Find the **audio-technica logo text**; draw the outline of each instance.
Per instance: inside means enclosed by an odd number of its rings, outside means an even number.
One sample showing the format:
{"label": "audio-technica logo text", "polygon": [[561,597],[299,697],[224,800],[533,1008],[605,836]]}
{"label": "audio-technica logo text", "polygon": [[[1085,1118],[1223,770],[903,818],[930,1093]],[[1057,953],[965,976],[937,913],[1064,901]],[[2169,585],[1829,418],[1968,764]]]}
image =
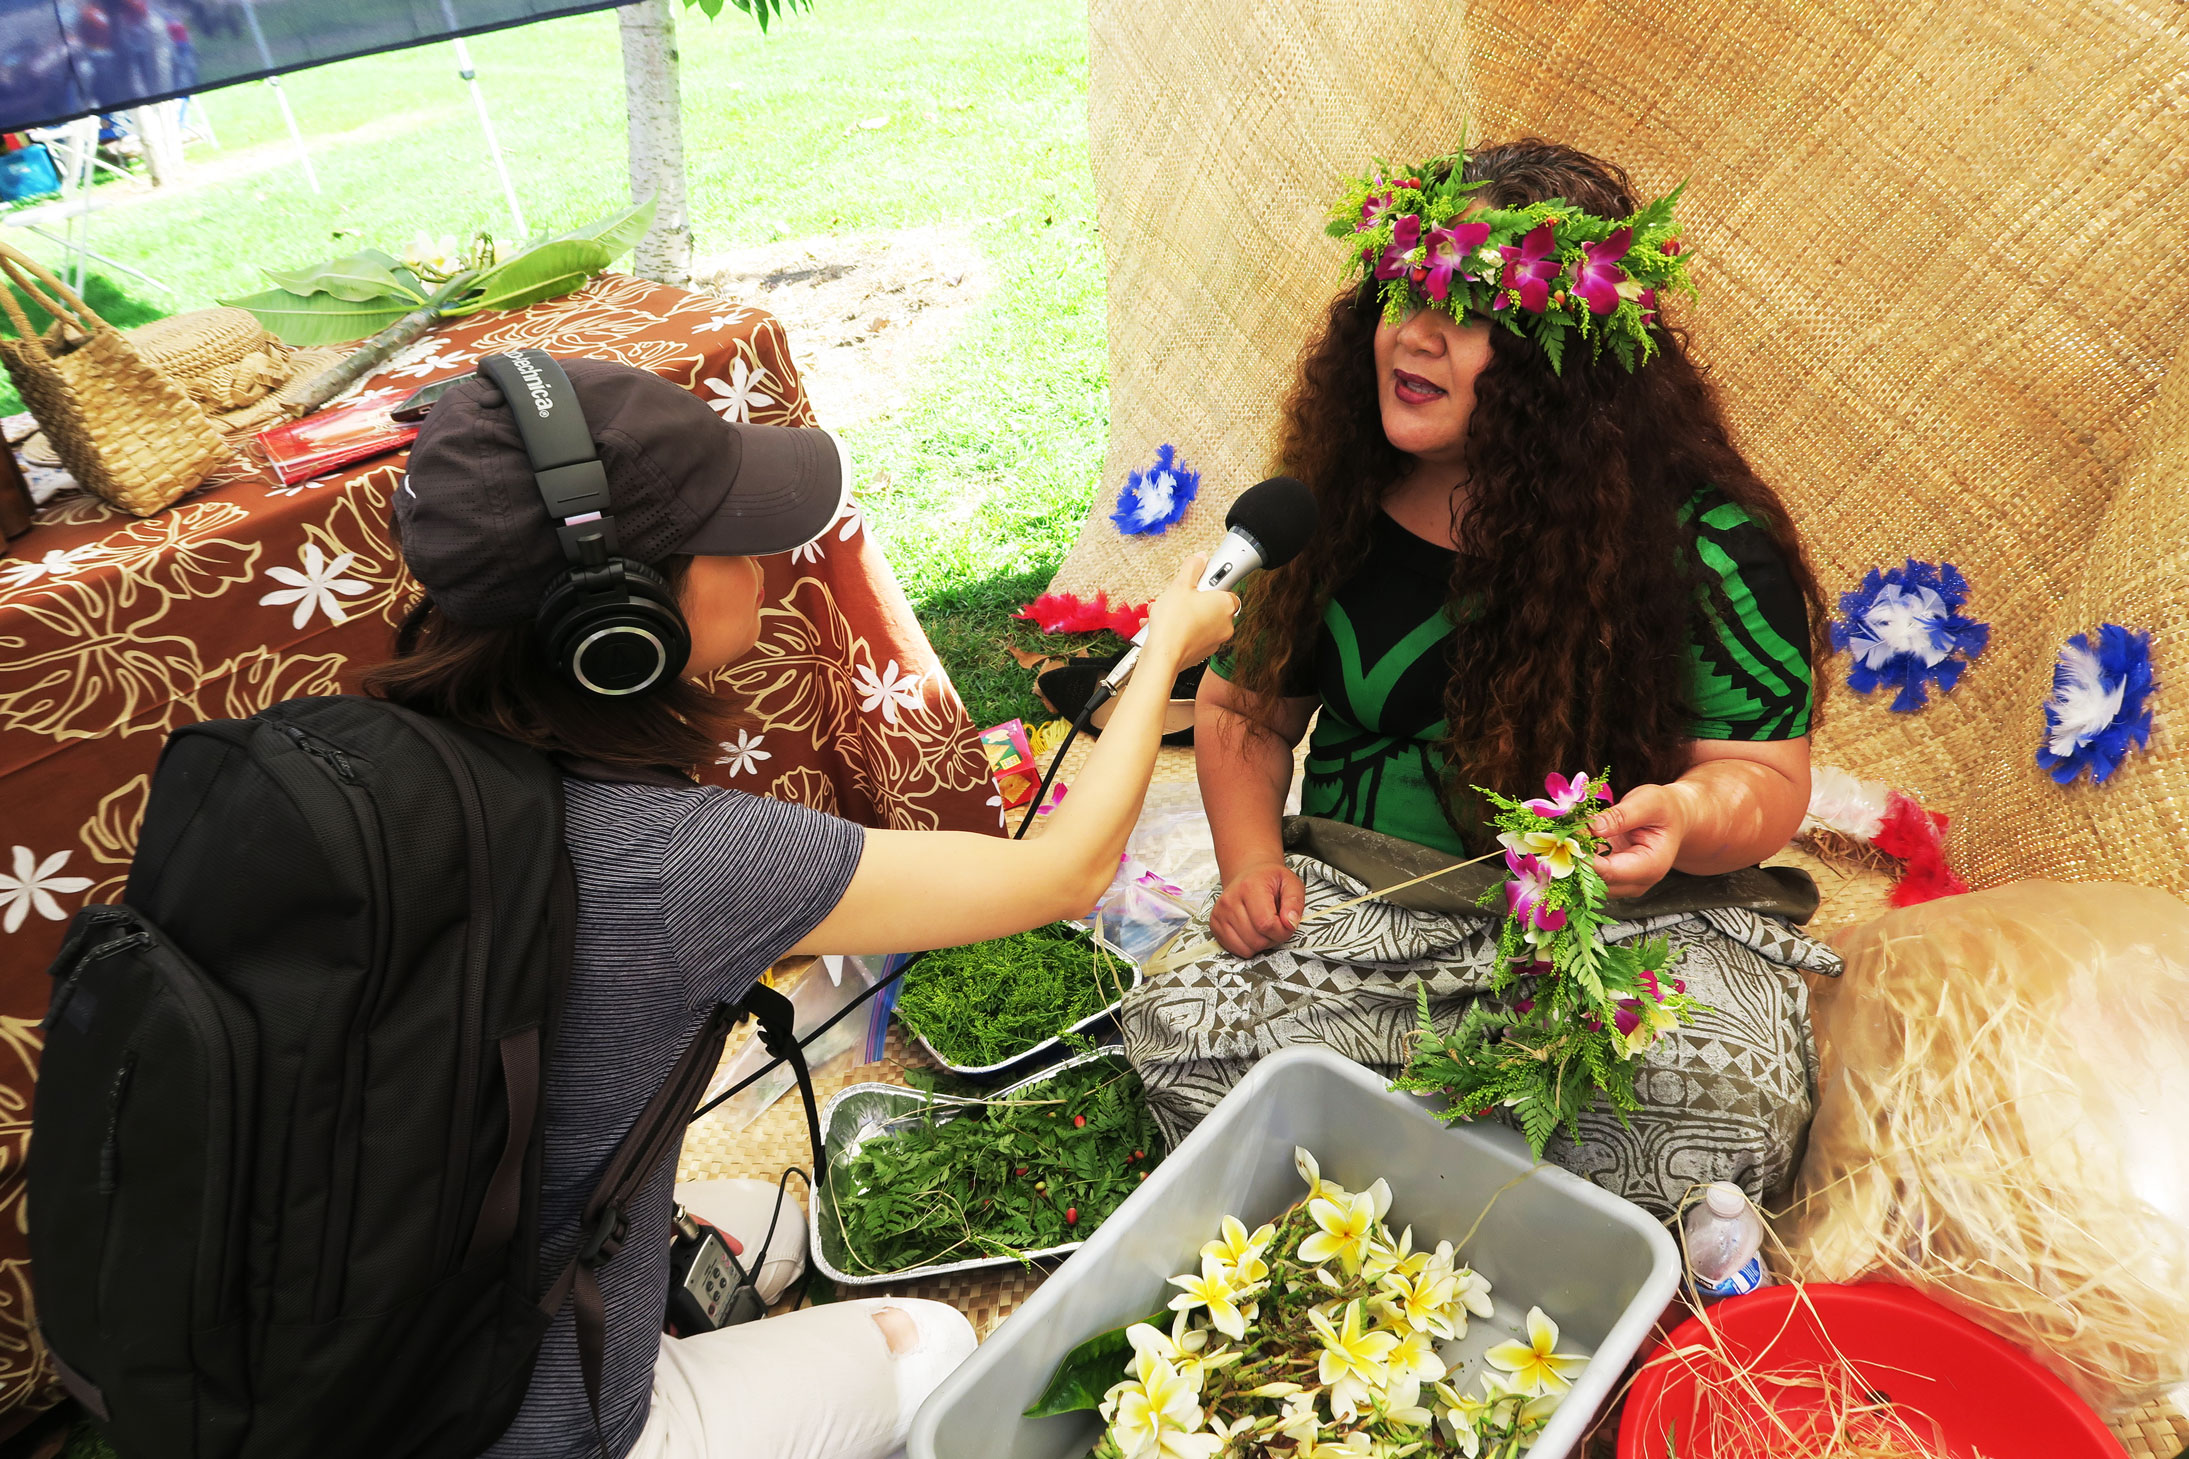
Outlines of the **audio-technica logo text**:
{"label": "audio-technica logo text", "polygon": [[510,356],[516,368],[523,379],[537,415],[543,419],[549,416],[553,408],[553,397],[527,352],[518,352]]}

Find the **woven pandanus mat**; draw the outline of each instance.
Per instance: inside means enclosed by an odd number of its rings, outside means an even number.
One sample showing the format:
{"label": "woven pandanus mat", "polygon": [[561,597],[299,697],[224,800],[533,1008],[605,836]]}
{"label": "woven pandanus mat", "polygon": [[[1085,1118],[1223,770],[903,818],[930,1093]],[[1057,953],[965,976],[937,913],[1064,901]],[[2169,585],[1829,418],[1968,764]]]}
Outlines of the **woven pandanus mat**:
{"label": "woven pandanus mat", "polygon": [[2113,1432],[2134,1459],[2177,1459],[2189,1450],[2189,1417],[2176,1401],[2160,1400],[2128,1413],[2112,1425]]}
{"label": "woven pandanus mat", "polygon": [[[1305,333],[1337,288],[1341,249],[1320,230],[1338,183],[1378,157],[1410,161],[1473,140],[1549,135],[1625,164],[1644,197],[1688,180],[1682,211],[1702,298],[1683,315],[1751,461],[1790,501],[1829,593],[1910,556],[1961,566],[1992,645],[1954,692],[1912,716],[1833,690],[1818,757],[1886,780],[1955,817],[1951,852],[1972,883],[2132,874],[2189,890],[2189,774],[2168,708],[2189,674],[2174,645],[2189,624],[2189,364],[2177,365],[2189,272],[2152,268],[2189,229],[2189,20],[2180,7],[2060,0],[1892,7],[1865,0],[1587,0],[1554,8],[1518,0],[1093,0],[1089,136],[1107,270],[1111,396],[1106,474],[1058,589],[1146,598],[1187,548],[1213,539],[1230,498],[1270,469],[1275,417]],[[2160,690],[2154,745],[2101,789],[2055,787],[2033,763],[2058,646],[2105,620],[2152,631]],[[1128,539],[1106,520],[1125,475],[1168,441],[1205,474],[1200,499],[1170,534]]]}

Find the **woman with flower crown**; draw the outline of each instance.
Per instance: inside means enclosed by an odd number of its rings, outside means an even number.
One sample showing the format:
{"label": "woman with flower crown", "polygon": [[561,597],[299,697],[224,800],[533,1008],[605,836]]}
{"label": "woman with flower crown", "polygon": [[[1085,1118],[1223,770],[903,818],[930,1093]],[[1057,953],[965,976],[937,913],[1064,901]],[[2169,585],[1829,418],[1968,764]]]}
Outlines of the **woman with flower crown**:
{"label": "woman with flower crown", "polygon": [[[1307,549],[1251,592],[1233,652],[1217,658],[1199,693],[1197,763],[1224,883],[1199,959],[1155,975],[1126,1004],[1126,1043],[1173,1138],[1189,1127],[1264,1053],[1312,1041],[1396,1073],[1412,1054],[1419,992],[1439,1029],[1452,1027],[1504,969],[1494,919],[1473,903],[1505,869],[1475,868],[1323,917],[1318,912],[1446,861],[1498,850],[1478,786],[1513,797],[1535,794],[1551,775],[1608,768],[1616,800],[1590,822],[1610,897],[1607,941],[1669,938],[1693,1013],[1682,1028],[1645,1016],[1627,1036],[1642,1107],[1623,1121],[1601,1108],[1549,1146],[1550,1157],[1645,1205],[1669,1209],[1692,1184],[1728,1179],[1765,1198],[1791,1181],[1816,1076],[1802,971],[1837,973],[1837,959],[1794,929],[1816,905],[1805,876],[1756,869],[1796,831],[1808,800],[1812,681],[1826,611],[1789,515],[1732,442],[1715,391],[1659,308],[1690,288],[1671,196],[1642,207],[1620,168],[1561,145],[1526,140],[1363,178],[1332,221],[1363,277],[1333,300],[1285,402],[1278,467],[1316,492],[1322,529]],[[1299,820],[1282,818],[1296,746],[1313,720]]]}

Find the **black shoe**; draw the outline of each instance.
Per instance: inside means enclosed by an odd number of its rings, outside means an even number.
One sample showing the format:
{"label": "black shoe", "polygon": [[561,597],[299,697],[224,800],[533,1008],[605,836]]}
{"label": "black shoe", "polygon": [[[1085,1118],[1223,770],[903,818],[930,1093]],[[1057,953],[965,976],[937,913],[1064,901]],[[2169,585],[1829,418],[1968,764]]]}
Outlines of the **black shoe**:
{"label": "black shoe", "polygon": [[[1123,651],[1108,656],[1079,658],[1037,676],[1038,693],[1058,714],[1076,722],[1097,684],[1123,656]],[[1173,682],[1170,701],[1164,713],[1162,743],[1167,746],[1186,747],[1193,745],[1194,701],[1206,664],[1197,664],[1182,671]],[[1117,701],[1115,697],[1097,709],[1087,733],[1095,737],[1107,723]]]}

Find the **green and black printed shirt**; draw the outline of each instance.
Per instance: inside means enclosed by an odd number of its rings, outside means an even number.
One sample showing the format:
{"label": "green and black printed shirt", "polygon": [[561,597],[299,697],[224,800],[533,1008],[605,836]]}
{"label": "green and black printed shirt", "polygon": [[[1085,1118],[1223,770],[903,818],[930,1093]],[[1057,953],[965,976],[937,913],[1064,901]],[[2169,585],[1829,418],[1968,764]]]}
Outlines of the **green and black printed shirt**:
{"label": "green and black printed shirt", "polygon": [[[1294,656],[1285,693],[1320,698],[1321,710],[1310,739],[1301,804],[1305,813],[1371,828],[1401,839],[1453,853],[1466,850],[1441,808],[1445,689],[1452,672],[1448,649],[1454,626],[1444,611],[1456,555],[1379,513],[1365,564],[1332,595],[1312,654]],[[1767,741],[1807,735],[1812,701],[1806,606],[1770,536],[1736,504],[1706,491],[1682,515],[1698,512],[1696,551],[1723,591],[1707,600],[1708,631],[1690,635],[1691,735],[1697,739]],[[1227,653],[1212,661],[1211,670],[1228,679],[1232,661]]]}

